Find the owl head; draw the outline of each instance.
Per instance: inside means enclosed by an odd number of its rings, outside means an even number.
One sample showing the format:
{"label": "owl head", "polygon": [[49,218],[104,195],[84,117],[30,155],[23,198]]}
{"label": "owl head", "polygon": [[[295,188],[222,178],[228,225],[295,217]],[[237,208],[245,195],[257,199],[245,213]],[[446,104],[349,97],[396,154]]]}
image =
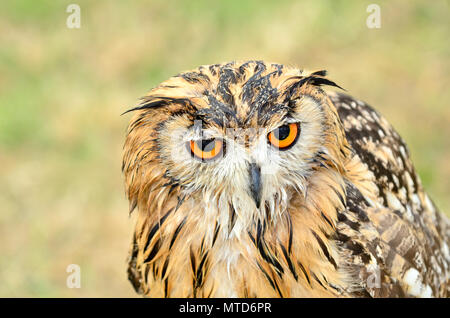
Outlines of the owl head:
{"label": "owl head", "polygon": [[194,70],[179,74],[163,82],[149,92],[138,106],[129,110],[135,114],[129,127],[124,150],[123,168],[126,180],[126,190],[133,210],[136,205],[148,214],[167,204],[177,206],[184,204],[190,205],[189,212],[198,214],[198,218],[212,218],[232,229],[236,223],[236,215],[240,221],[235,230],[240,232],[257,219],[271,220],[275,222],[295,196],[306,197],[315,171],[322,169],[340,171],[346,148],[346,143],[342,127],[335,109],[321,85],[339,86],[325,78],[326,71],[308,72],[286,66],[255,61],[248,61],[202,66]]}

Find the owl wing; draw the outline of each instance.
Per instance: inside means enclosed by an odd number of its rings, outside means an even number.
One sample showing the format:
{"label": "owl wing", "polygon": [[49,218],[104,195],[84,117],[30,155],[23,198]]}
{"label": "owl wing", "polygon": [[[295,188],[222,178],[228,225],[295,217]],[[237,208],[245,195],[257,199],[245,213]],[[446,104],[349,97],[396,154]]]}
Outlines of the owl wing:
{"label": "owl wing", "polygon": [[378,297],[446,297],[450,295],[449,272],[450,257],[449,250],[450,225],[448,219],[439,212],[424,190],[409,157],[409,151],[403,140],[388,122],[370,106],[345,94],[330,92],[329,96],[336,108],[343,125],[353,155],[366,171],[374,189],[372,198],[354,182],[346,182],[347,209],[338,214],[338,230],[336,239],[348,261],[349,265],[357,268],[355,275],[360,276],[355,280],[361,282],[359,288],[355,289],[354,295]]}

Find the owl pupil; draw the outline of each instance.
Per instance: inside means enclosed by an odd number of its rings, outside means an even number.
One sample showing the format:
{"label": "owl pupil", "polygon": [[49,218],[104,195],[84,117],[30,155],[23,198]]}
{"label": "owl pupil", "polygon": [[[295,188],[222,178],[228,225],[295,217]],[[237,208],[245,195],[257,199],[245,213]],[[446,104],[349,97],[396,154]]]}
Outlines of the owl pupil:
{"label": "owl pupil", "polygon": [[290,127],[287,125],[283,125],[274,131],[274,133],[275,137],[279,140],[283,140],[287,138],[289,135],[290,131]]}
{"label": "owl pupil", "polygon": [[208,152],[214,149],[215,145],[215,140],[213,139],[205,139],[197,141],[197,144],[202,151],[204,152]]}

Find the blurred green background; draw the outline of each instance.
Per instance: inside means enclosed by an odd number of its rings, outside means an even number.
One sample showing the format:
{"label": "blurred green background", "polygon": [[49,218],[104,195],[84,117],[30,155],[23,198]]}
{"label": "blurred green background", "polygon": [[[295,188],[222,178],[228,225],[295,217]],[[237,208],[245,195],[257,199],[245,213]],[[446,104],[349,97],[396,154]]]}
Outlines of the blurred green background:
{"label": "blurred green background", "polygon": [[[0,296],[77,297],[131,297],[136,296],[126,278],[126,261],[133,223],[124,194],[120,169],[122,145],[129,116],[119,116],[154,85],[172,75],[199,65],[239,59],[263,59],[308,69],[327,69],[331,77],[351,94],[378,108],[401,134],[409,146],[417,169],[427,190],[441,210],[450,213],[450,90],[449,1],[241,1],[134,1],[19,1],[0,2]],[[81,266],[81,289],[66,288],[66,268],[70,263]],[[375,2],[381,6],[381,29],[368,29],[366,6]],[[66,28],[67,6],[76,2],[81,8],[81,29]]]}

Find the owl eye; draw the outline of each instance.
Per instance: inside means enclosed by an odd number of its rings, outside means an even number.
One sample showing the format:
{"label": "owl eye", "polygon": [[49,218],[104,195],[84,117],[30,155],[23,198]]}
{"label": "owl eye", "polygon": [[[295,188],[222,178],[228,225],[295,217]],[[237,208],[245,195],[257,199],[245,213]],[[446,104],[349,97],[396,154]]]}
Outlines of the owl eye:
{"label": "owl eye", "polygon": [[220,139],[203,139],[199,140],[192,140],[187,143],[187,147],[193,157],[202,161],[207,161],[215,159],[219,157],[223,154],[224,142]]}
{"label": "owl eye", "polygon": [[272,131],[268,135],[268,140],[271,145],[278,149],[282,150],[286,150],[293,146],[297,140],[300,133],[299,123],[292,123],[285,125],[281,126]]}

